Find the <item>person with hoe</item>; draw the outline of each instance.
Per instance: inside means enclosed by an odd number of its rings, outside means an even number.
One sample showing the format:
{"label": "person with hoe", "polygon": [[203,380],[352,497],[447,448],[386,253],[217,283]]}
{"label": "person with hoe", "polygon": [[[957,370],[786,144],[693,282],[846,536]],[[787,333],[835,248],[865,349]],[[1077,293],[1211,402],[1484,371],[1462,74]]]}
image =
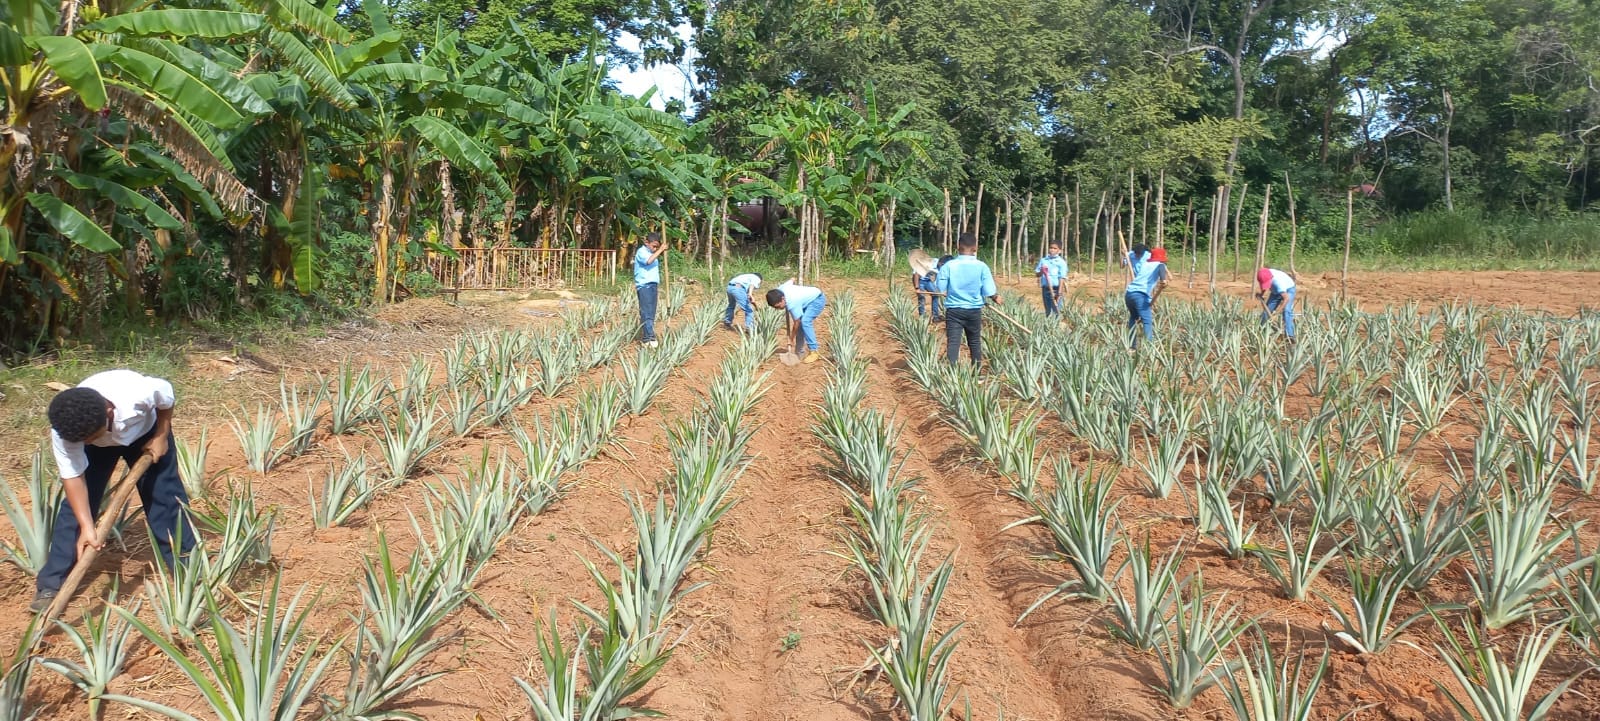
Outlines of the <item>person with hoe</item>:
{"label": "person with hoe", "polygon": [[958,256],[939,267],[937,286],[944,295],[948,362],[952,365],[958,363],[962,338],[966,339],[972,364],[976,367],[980,366],[982,358],[981,330],[984,304],[988,301],[997,301],[997,286],[989,266],[976,257],[978,241],[975,235],[966,232],[958,238]]}
{"label": "person with hoe", "polygon": [[122,509],[101,509],[101,503],[114,468],[120,459],[132,467],[141,456],[149,456],[152,462],[140,478],[132,479],[140,496],[146,521],[160,556],[169,569],[174,565],[173,545],[184,555],[192,549],[196,539],[184,516],[188,499],[178,473],[171,426],[175,397],[171,383],[130,370],[111,370],[89,376],[78,386],[58,392],[47,407],[52,449],[66,495],[55,519],[48,558],[36,577],[36,592],[29,609],[40,613],[49,608],[78,559],[91,550],[98,551],[106,541],[97,534],[94,520],[100,512],[119,513]]}
{"label": "person with hoe", "polygon": [[752,294],[759,288],[763,278],[758,274],[746,273],[734,277],[729,281],[726,289],[728,300],[723,325],[726,330],[734,330],[732,323],[736,308],[744,313],[744,331],[748,333],[755,330],[754,310],[751,299]]}
{"label": "person with hoe", "polygon": [[652,232],[647,235],[644,243],[635,254],[633,261],[633,272],[636,289],[642,331],[641,340],[647,347],[656,348],[655,319],[658,302],[658,294],[661,276],[661,255],[667,251],[660,234]]}
{"label": "person with hoe", "polygon": [[1294,306],[1296,291],[1296,283],[1293,277],[1281,270],[1269,268],[1260,268],[1256,276],[1258,287],[1257,298],[1262,302],[1263,310],[1261,317],[1263,323],[1270,322],[1271,314],[1281,307],[1285,335],[1292,344],[1295,338],[1294,317]]}
{"label": "person with hoe", "polygon": [[1066,284],[1068,269],[1067,263],[1061,255],[1061,247],[1059,243],[1051,243],[1045,256],[1036,264],[1035,273],[1039,277],[1044,310],[1047,316],[1059,315],[1059,307]]}
{"label": "person with hoe", "polygon": [[[1131,279],[1125,289],[1125,304],[1129,313],[1127,327],[1132,337],[1130,352],[1137,350],[1140,340],[1138,336],[1131,333],[1136,324],[1142,324],[1144,339],[1154,340],[1152,304],[1169,281],[1165,263],[1154,258],[1150,250],[1142,244],[1136,244],[1124,260],[1124,264],[1131,270]],[[1164,249],[1160,256],[1165,257]]]}
{"label": "person with hoe", "polygon": [[814,321],[825,309],[826,301],[823,291],[814,287],[798,285],[795,278],[789,278],[777,288],[768,291],[765,297],[767,305],[771,308],[788,311],[789,319],[789,336],[793,352],[798,355],[802,336],[809,352],[802,361],[808,364],[814,363],[821,359],[815,332]]}

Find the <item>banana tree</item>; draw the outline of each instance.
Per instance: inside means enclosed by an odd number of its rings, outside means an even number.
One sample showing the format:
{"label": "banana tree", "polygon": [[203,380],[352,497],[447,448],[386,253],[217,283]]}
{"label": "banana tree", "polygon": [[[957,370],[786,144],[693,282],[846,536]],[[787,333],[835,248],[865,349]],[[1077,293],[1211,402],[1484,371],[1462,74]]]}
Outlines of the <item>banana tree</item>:
{"label": "banana tree", "polygon": [[117,131],[128,148],[130,126],[234,217],[246,216],[255,205],[250,193],[237,178],[219,137],[267,108],[262,98],[210,59],[185,49],[186,41],[233,40],[259,32],[268,23],[265,15],[249,11],[193,9],[155,3],[124,12],[115,4],[90,5],[26,0],[0,6],[0,72],[5,78],[0,128],[0,165],[9,169],[0,180],[0,294],[19,293],[48,320],[53,298],[14,280],[17,268],[31,268],[70,294],[70,281],[62,269],[63,256],[35,252],[23,230],[29,212],[71,244],[92,254],[115,255],[125,250],[109,223],[99,222],[79,209],[102,202],[138,213],[144,221],[170,233],[181,225],[153,196],[114,178],[73,169],[75,154],[64,145]]}

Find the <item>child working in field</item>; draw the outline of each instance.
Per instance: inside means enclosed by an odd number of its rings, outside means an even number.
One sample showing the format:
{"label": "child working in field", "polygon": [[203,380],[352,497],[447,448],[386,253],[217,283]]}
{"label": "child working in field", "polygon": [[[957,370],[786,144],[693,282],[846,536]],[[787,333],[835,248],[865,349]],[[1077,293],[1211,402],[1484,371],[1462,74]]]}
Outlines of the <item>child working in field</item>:
{"label": "child working in field", "polygon": [[736,307],[744,313],[744,331],[751,332],[755,329],[754,310],[751,300],[752,293],[760,287],[763,278],[758,274],[746,273],[734,277],[728,282],[727,289],[728,302],[723,325],[727,330],[733,330],[732,323]]}
{"label": "child working in field", "polygon": [[789,335],[793,351],[798,354],[802,336],[809,352],[802,361],[808,364],[821,360],[814,325],[816,319],[825,308],[826,300],[822,291],[817,288],[797,284],[795,278],[790,278],[777,288],[767,291],[766,300],[769,307],[787,311],[789,318]]}
{"label": "child working in field", "polygon": [[[1149,250],[1143,244],[1137,244],[1123,261],[1130,268],[1132,277],[1125,289],[1125,304],[1129,312],[1127,324],[1130,334],[1136,324],[1142,324],[1144,339],[1154,340],[1152,302],[1166,285],[1168,276],[1165,263],[1153,259]],[[1132,335],[1131,350],[1137,350],[1140,340],[1138,335]]]}
{"label": "child working in field", "polygon": [[639,310],[641,327],[641,341],[647,346],[652,348],[656,347],[655,321],[658,301],[659,284],[661,279],[660,259],[666,248],[659,233],[649,233],[643,245],[636,251],[633,262],[633,271]]}
{"label": "child working in field", "polygon": [[958,242],[958,256],[941,267],[938,282],[940,292],[945,294],[946,320],[947,360],[951,366],[958,362],[963,336],[966,341],[973,367],[980,367],[982,359],[981,333],[984,307],[988,302],[997,302],[997,286],[989,266],[976,257],[978,242],[975,234],[965,233],[960,235]]}
{"label": "child working in field", "polygon": [[183,516],[188,500],[178,473],[170,424],[175,400],[171,383],[130,370],[113,370],[91,375],[76,387],[59,392],[47,406],[52,448],[66,494],[54,523],[49,555],[36,580],[36,593],[29,608],[40,613],[50,606],[79,557],[89,549],[99,550],[106,540],[97,536],[94,518],[102,511],[115,512],[119,509],[101,509],[101,502],[112,473],[120,459],[131,466],[144,454],[154,460],[142,477],[135,479],[148,525],[165,565],[172,568],[174,541],[181,555],[190,552],[195,539]]}
{"label": "child working in field", "polygon": [[1061,247],[1059,243],[1053,243],[1049,246],[1047,254],[1036,264],[1035,272],[1040,281],[1044,309],[1047,316],[1058,315],[1062,293],[1065,289],[1068,270],[1067,262],[1061,256]]}
{"label": "child working in field", "polygon": [[941,296],[924,294],[936,292],[937,285],[938,269],[936,267],[920,274],[913,270],[912,277],[914,289],[920,291],[917,295],[918,313],[919,317],[925,315],[925,307],[931,306],[933,322],[940,322],[943,318]]}
{"label": "child working in field", "polygon": [[1269,322],[1272,313],[1281,307],[1285,336],[1292,342],[1295,336],[1293,312],[1296,290],[1295,280],[1288,274],[1280,270],[1268,268],[1260,268],[1257,273],[1258,291],[1256,295],[1263,305],[1262,323]]}

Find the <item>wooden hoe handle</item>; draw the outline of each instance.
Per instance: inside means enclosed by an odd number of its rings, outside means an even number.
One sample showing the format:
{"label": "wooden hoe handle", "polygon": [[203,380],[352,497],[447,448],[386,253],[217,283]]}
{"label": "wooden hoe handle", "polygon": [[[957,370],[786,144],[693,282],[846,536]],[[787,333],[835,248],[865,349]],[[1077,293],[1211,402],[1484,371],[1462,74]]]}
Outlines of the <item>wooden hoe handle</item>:
{"label": "wooden hoe handle", "polygon": [[[109,504],[102,504],[101,514],[95,525],[96,536],[104,543],[112,526],[121,516],[140,480],[154,459],[147,454],[142,456],[124,475],[113,489]],[[81,555],[51,604],[42,617],[40,627],[44,628],[61,614],[81,584],[99,554],[98,550],[90,548]]]}

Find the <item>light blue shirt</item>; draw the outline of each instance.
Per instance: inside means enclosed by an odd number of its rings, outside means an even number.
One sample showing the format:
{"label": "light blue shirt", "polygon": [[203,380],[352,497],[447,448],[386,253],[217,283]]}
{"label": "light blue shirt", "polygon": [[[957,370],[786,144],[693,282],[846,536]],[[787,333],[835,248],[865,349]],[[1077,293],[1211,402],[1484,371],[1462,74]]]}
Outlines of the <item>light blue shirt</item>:
{"label": "light blue shirt", "polygon": [[1130,293],[1138,292],[1148,295],[1152,292],[1157,282],[1167,278],[1167,270],[1164,263],[1149,260],[1148,254],[1140,256],[1139,260],[1134,260],[1131,252],[1129,256],[1130,264],[1133,270],[1133,280],[1128,283],[1125,292]]}
{"label": "light blue shirt", "polygon": [[1058,255],[1054,257],[1047,256],[1041,259],[1036,266],[1035,272],[1046,271],[1039,279],[1041,287],[1054,287],[1060,284],[1068,274],[1068,266],[1064,258]]}
{"label": "light blue shirt", "polygon": [[937,281],[938,289],[945,294],[945,304],[947,308],[966,309],[978,309],[984,306],[986,298],[996,295],[998,291],[994,278],[988,265],[974,256],[962,255],[953,259],[940,268]]}
{"label": "light blue shirt", "polygon": [[734,277],[727,283],[731,286],[740,286],[745,288],[748,292],[752,292],[760,287],[761,279],[758,275],[751,273],[746,273]]}
{"label": "light blue shirt", "polygon": [[1270,289],[1273,294],[1282,294],[1296,287],[1296,283],[1292,277],[1282,271],[1275,269],[1269,269],[1271,276]]}
{"label": "light blue shirt", "polygon": [[822,296],[822,291],[817,288],[790,283],[786,283],[777,289],[784,294],[785,309],[793,318],[800,319],[806,307],[812,302]]}
{"label": "light blue shirt", "polygon": [[633,265],[634,283],[638,286],[660,282],[660,259],[659,255],[654,261],[649,261],[652,251],[646,246],[641,246],[635,254]]}

